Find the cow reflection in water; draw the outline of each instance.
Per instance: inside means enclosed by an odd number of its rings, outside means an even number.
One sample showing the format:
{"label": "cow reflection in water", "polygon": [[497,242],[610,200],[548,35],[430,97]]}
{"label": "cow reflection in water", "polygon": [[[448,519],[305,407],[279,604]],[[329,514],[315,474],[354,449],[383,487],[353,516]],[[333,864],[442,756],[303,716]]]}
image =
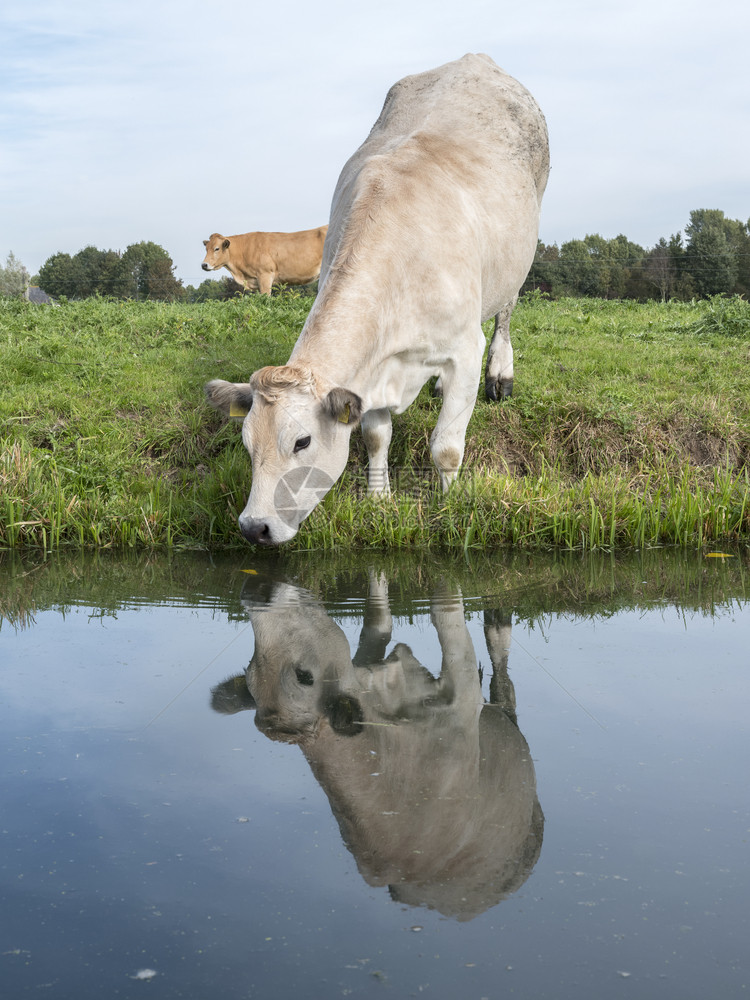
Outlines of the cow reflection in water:
{"label": "cow reflection in water", "polygon": [[344,840],[366,882],[373,886],[388,885],[393,899],[406,904],[426,906],[460,920],[470,920],[523,885],[540,853],[544,819],[536,794],[535,772],[527,745],[516,724],[514,692],[506,668],[511,626],[500,615],[485,611],[485,633],[493,672],[489,704],[484,702],[476,653],[466,624],[460,592],[441,588],[431,600],[431,620],[437,632],[443,661],[437,679],[400,642],[386,655],[392,628],[386,581],[372,573],[359,646],[353,658],[345,633],[308,592],[288,584],[257,585],[242,595],[255,635],[255,650],[245,675],[227,681],[213,690],[213,708],[224,713],[254,708],[257,727],[271,739],[298,743],[328,798]]}

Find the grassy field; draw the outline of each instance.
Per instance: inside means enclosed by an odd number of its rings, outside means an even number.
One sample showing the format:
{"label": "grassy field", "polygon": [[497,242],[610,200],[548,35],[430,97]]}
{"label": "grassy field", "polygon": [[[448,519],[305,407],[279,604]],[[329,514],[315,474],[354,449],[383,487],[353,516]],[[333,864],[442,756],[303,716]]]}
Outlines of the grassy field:
{"label": "grassy field", "polygon": [[[295,549],[442,547],[465,550],[505,545],[591,549],[676,544],[695,547],[750,541],[750,304],[738,299],[664,304],[530,298],[519,305],[511,322],[516,362],[514,398],[490,405],[480,396],[469,427],[463,477],[448,495],[439,493],[429,457],[429,438],[440,404],[425,390],[407,413],[395,419],[391,458],[395,491],[388,501],[364,497],[365,455],[359,432],[353,435],[349,469],[290,544]],[[286,361],[312,300],[286,294],[191,305],[88,300],[52,308],[0,300],[0,547],[220,547],[243,544],[235,522],[250,489],[250,463],[236,425],[204,405],[202,386],[213,377],[243,381],[257,367]]]}

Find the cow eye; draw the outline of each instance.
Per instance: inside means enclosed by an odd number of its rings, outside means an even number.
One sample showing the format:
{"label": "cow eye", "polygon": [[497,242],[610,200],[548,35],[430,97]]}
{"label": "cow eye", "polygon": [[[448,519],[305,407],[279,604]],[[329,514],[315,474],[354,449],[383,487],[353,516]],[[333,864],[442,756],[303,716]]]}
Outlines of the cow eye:
{"label": "cow eye", "polygon": [[310,445],[311,440],[311,436],[309,435],[304,437],[297,439],[294,446],[294,454],[305,449]]}
{"label": "cow eye", "polygon": [[314,680],[312,673],[308,670],[296,666],[295,671],[296,677],[299,683],[304,686],[313,686]]}

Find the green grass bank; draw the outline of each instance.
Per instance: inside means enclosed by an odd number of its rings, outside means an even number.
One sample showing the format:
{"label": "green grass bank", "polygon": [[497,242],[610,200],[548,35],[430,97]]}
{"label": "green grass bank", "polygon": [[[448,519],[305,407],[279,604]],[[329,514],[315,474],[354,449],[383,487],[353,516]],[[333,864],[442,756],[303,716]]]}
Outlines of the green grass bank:
{"label": "green grass bank", "polygon": [[[697,547],[750,541],[750,304],[738,298],[689,303],[639,303],[583,299],[550,301],[534,296],[519,304],[512,321],[516,374],[513,399],[491,405],[480,395],[470,424],[462,479],[447,496],[439,492],[429,456],[429,437],[440,406],[426,388],[408,412],[395,418],[391,457],[395,490],[388,500],[364,496],[366,455],[358,431],[353,435],[348,472],[302,526],[292,550],[432,547],[469,550],[498,546],[614,549],[669,544]],[[175,547],[210,548],[244,545],[235,522],[249,492],[251,468],[236,425],[203,404],[203,383],[215,377],[241,381],[261,365],[285,363],[312,301],[289,292],[268,300],[257,296],[192,305],[85,300],[48,308],[2,299],[0,306],[0,547],[53,549],[69,546],[104,548]]]}

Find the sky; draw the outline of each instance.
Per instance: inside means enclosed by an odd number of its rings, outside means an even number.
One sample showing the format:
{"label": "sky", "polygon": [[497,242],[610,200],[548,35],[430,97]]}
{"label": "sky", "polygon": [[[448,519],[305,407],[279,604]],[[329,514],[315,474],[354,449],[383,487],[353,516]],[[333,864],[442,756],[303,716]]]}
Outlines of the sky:
{"label": "sky", "polygon": [[615,4],[602,0],[464,0],[443,5],[435,0],[380,0],[375,4],[331,0],[228,4],[197,0],[77,0],[73,3],[7,0],[0,15],[0,266],[11,251],[32,275],[56,252],[74,253],[88,245],[123,251],[128,245],[148,239],[167,249],[185,285],[202,282],[203,241],[216,231],[228,235],[258,230],[294,231],[327,223],[331,198],[342,165],[368,135],[390,86],[403,76],[430,69],[470,52],[486,52],[533,93],[548,120],[552,168],[542,210],[540,239],[557,245],[595,232],[608,239],[622,233],[645,248],[684,229],[692,210],[712,207],[746,223],[750,217],[750,6],[746,0],[639,0]]}

